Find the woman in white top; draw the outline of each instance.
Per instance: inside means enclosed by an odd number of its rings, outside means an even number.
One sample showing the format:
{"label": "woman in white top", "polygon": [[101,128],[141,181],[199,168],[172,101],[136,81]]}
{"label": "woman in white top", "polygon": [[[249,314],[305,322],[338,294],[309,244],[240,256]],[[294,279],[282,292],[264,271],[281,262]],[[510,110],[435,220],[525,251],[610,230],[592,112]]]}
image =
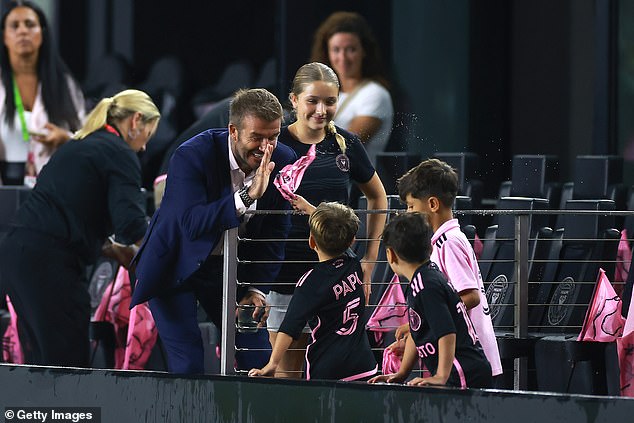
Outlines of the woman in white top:
{"label": "woman in white top", "polygon": [[391,132],[394,112],[392,102],[382,70],[378,45],[367,22],[361,15],[351,12],[335,12],[324,21],[315,33],[311,60],[327,64],[335,70],[341,84],[338,110],[334,120],[337,125],[359,135],[372,162],[376,165],[376,155],[384,151]]}
{"label": "woman in white top", "polygon": [[36,176],[58,146],[69,140],[73,131],[80,128],[85,114],[83,94],[61,58],[53,42],[45,15],[39,7],[30,1],[10,2],[2,17],[2,26],[4,46],[0,55],[0,74],[2,83],[0,87],[0,177],[5,185],[33,184]]}

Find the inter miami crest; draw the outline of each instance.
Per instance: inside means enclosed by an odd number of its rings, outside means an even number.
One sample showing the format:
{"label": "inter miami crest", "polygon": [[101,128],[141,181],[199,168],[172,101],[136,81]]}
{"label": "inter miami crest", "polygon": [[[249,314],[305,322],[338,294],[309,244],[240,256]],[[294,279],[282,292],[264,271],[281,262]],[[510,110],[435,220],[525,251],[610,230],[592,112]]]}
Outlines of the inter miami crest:
{"label": "inter miami crest", "polygon": [[350,161],[347,155],[343,154],[339,154],[336,158],[336,164],[339,169],[344,172],[349,172],[350,168]]}

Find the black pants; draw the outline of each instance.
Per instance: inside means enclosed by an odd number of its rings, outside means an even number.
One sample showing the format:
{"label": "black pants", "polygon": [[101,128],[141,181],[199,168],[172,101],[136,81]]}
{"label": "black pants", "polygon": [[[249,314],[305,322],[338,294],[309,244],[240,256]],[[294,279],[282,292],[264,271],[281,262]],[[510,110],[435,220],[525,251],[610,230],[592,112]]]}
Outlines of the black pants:
{"label": "black pants", "polygon": [[9,296],[18,316],[18,333],[27,364],[87,367],[89,363],[89,339],[88,330],[90,318],[90,299],[86,288],[82,280],[83,269],[78,258],[54,239],[45,235],[24,229],[12,229],[0,245],[0,277],[5,290]]}

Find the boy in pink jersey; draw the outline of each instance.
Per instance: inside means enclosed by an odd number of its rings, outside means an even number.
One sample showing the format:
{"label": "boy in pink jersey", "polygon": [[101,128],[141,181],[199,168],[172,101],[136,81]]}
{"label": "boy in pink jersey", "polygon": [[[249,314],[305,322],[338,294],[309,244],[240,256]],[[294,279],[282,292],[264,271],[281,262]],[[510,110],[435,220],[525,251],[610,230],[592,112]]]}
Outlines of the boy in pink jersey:
{"label": "boy in pink jersey", "polygon": [[[502,374],[502,367],[495,335],[481,275],[474,251],[460,227],[457,219],[453,218],[452,207],[458,191],[458,178],[456,172],[446,163],[436,159],[427,159],[409,171],[398,180],[399,197],[406,203],[408,212],[420,212],[426,214],[434,232],[432,239],[433,250],[430,259],[435,262],[464,302],[486,356],[491,365],[493,377]],[[398,329],[396,333],[397,340],[402,339],[410,329],[406,326]]]}

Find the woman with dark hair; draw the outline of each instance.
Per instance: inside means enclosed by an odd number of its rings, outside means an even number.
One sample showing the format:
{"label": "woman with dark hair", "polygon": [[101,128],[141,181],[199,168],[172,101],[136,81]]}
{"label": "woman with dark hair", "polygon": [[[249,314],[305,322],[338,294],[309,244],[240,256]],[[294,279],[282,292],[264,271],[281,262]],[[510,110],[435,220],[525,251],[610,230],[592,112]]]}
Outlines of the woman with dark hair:
{"label": "woman with dark hair", "polygon": [[83,95],[79,86],[62,60],[52,39],[49,26],[43,11],[34,2],[19,0],[10,3],[4,12],[1,23],[4,43],[0,56],[0,72],[2,83],[0,87],[0,179],[6,185],[33,184],[36,176],[57,148],[71,138],[73,132],[80,128],[85,114]]}
{"label": "woman with dark hair", "polygon": [[392,129],[394,111],[391,98],[387,89],[388,85],[383,73],[379,47],[366,20],[359,14],[352,12],[335,12],[326,19],[315,32],[311,60],[327,64],[334,69],[340,82],[339,107],[334,119],[335,124],[358,135],[363,143],[372,162],[376,165],[376,154],[384,151]]}

